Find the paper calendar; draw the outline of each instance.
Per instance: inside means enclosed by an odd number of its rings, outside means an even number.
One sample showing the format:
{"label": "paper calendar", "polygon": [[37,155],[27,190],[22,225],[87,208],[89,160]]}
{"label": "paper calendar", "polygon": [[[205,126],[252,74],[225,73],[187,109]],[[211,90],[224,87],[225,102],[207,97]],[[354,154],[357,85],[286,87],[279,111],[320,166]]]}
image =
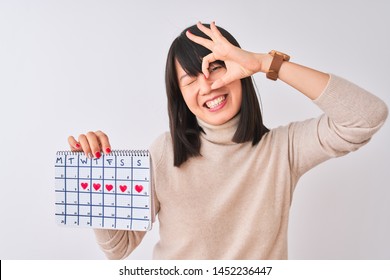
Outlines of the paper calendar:
{"label": "paper calendar", "polygon": [[61,225],[111,229],[120,229],[144,231],[152,229],[152,212],[150,159],[148,151],[114,151],[99,158],[87,158],[83,152],[60,151],[56,153],[55,168],[56,222]]}

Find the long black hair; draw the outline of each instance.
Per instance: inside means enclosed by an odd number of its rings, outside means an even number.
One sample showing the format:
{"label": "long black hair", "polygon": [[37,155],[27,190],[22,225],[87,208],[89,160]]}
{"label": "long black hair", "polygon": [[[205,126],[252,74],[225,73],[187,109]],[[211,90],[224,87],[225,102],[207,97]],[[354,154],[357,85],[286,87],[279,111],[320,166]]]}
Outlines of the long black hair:
{"label": "long black hair", "polygon": [[[178,167],[190,157],[196,156],[200,156],[200,148],[201,144],[200,137],[202,130],[197,121],[196,117],[189,109],[186,104],[180,90],[175,63],[176,59],[185,72],[191,76],[196,76],[201,73],[202,58],[212,52],[204,47],[188,39],[185,33],[188,29],[192,34],[210,39],[209,37],[199,30],[195,24],[182,32],[173,42],[169,50],[167,58],[165,74],[166,90],[168,101],[168,109],[170,125],[170,130],[173,143],[174,159],[174,166]],[[269,131],[263,124],[259,103],[253,81],[251,76],[241,79],[242,93],[242,101],[240,111],[240,118],[237,129],[232,140],[237,143],[243,143],[250,140],[254,146],[259,142],[264,134]],[[240,47],[235,38],[223,28],[219,27],[217,28],[227,40],[235,46]],[[211,26],[208,24],[203,24],[207,27]]]}

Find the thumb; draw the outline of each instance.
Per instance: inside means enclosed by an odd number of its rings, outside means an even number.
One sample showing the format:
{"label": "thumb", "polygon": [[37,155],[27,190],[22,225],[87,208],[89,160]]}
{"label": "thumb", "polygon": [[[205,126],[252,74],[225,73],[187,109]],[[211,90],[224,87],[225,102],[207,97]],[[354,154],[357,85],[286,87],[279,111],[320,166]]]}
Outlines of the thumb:
{"label": "thumb", "polygon": [[234,81],[236,79],[230,75],[225,75],[217,80],[211,84],[211,89],[217,89],[226,85]]}
{"label": "thumb", "polygon": [[217,80],[211,84],[211,89],[214,90],[219,88],[222,87],[227,84],[222,78],[221,78]]}

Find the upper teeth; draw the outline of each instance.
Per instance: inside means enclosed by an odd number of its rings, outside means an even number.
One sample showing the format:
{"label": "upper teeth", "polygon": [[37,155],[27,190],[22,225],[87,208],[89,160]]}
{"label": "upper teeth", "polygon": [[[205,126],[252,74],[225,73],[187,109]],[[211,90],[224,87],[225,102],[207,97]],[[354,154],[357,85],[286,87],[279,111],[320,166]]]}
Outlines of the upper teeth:
{"label": "upper teeth", "polygon": [[225,96],[221,96],[213,100],[206,102],[207,107],[211,109],[216,107],[222,103],[225,99]]}

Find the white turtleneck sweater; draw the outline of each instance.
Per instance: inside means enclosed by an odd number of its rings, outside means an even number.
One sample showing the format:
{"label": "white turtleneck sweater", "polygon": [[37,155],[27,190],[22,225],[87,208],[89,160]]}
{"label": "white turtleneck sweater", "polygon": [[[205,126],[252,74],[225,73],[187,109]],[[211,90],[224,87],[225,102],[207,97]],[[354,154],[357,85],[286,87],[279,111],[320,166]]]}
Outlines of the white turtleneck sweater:
{"label": "white turtleneck sweater", "polygon": [[[319,98],[314,101],[325,113],[319,117],[273,129],[263,137],[257,145],[253,146],[251,142],[237,144],[231,141],[237,127],[239,115],[222,126],[213,126],[198,120],[205,133],[201,135],[201,157],[192,157],[178,168],[173,166],[173,151],[171,138],[169,132],[164,134],[156,140],[150,149],[152,157],[155,212],[158,217],[160,226],[160,239],[154,250],[154,259],[287,259],[287,235],[289,212],[294,190],[299,178],[306,172],[318,164],[330,158],[344,155],[357,149],[368,142],[372,135],[381,127],[387,116],[387,107],[381,100],[362,89],[336,76],[331,76],[326,88]],[[127,257],[141,241],[146,232],[111,230],[95,230],[98,243],[108,258],[114,259]]]}

